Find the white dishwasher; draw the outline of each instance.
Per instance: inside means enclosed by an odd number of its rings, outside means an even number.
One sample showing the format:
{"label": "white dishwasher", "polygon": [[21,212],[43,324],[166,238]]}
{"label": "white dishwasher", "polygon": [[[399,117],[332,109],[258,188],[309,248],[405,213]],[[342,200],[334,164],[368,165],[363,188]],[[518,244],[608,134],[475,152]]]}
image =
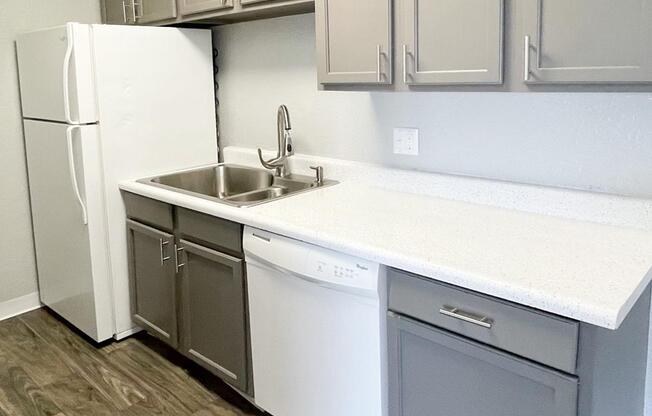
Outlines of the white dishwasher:
{"label": "white dishwasher", "polygon": [[382,265],[249,227],[244,228],[244,246],[247,271],[255,403],[274,416],[383,416],[386,412],[386,364],[385,271]]}

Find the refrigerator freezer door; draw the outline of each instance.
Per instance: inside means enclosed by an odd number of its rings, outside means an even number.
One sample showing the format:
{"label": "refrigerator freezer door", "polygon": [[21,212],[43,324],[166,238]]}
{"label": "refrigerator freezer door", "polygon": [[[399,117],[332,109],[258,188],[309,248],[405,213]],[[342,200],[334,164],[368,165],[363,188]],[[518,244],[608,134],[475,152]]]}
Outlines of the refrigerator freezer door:
{"label": "refrigerator freezer door", "polygon": [[109,263],[107,254],[106,231],[99,152],[98,127],[94,125],[74,126],[59,123],[25,120],[24,125],[34,234],[41,301],[97,342],[111,338],[114,332],[111,300]]}
{"label": "refrigerator freezer door", "polygon": [[90,26],[68,22],[68,25],[21,34],[16,38],[23,117],[28,118],[76,124],[94,123],[98,121],[96,100],[94,87],[90,32]]}
{"label": "refrigerator freezer door", "polygon": [[211,30],[132,26],[92,25],[101,138],[111,261],[114,287],[117,339],[130,333],[133,327],[130,310],[127,257],[126,217],[119,187],[119,182],[184,168],[217,163],[217,148]]}

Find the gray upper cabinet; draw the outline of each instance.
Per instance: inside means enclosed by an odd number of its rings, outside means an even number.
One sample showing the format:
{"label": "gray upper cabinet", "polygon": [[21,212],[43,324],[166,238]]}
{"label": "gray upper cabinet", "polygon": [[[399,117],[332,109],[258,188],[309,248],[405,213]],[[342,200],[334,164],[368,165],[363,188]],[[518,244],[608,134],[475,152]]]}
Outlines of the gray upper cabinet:
{"label": "gray upper cabinet", "polygon": [[173,347],[177,347],[176,277],[175,268],[173,261],[174,240],[172,235],[130,220],[127,220],[129,256],[129,269],[131,289],[131,307],[134,321],[153,335],[164,341]]}
{"label": "gray upper cabinet", "polygon": [[392,0],[315,0],[318,65],[318,79],[321,84],[392,84]]}
{"label": "gray upper cabinet", "polygon": [[134,23],[133,14],[133,10],[131,7],[131,0],[103,0],[102,2],[103,22],[107,24],[130,24]]}
{"label": "gray upper cabinet", "polygon": [[137,7],[136,22],[139,23],[148,23],[170,19],[173,19],[177,17],[177,9],[175,0],[139,0],[134,0],[139,7]]}
{"label": "gray upper cabinet", "polygon": [[109,24],[144,24],[177,18],[177,13],[176,0],[102,0],[103,18],[103,22]]}
{"label": "gray upper cabinet", "polygon": [[466,84],[502,84],[503,8],[503,0],[401,0],[401,9],[398,14],[400,29],[403,41],[399,47],[402,55],[403,83],[411,85]]}
{"label": "gray upper cabinet", "polygon": [[256,4],[256,5],[262,3],[271,3],[280,1],[282,0],[239,0],[241,5],[246,6]]}
{"label": "gray upper cabinet", "polygon": [[179,6],[179,10],[182,15],[185,15],[203,12],[214,11],[231,8],[234,6],[233,0],[178,0]]}
{"label": "gray upper cabinet", "polygon": [[247,370],[248,366],[244,268],[243,260],[181,239],[180,248],[184,253],[183,258],[181,299],[182,311],[181,350],[191,359],[241,390],[246,391],[248,387]]}
{"label": "gray upper cabinet", "polygon": [[524,80],[531,83],[625,83],[652,82],[652,0],[524,0],[523,21],[525,30],[523,42]]}

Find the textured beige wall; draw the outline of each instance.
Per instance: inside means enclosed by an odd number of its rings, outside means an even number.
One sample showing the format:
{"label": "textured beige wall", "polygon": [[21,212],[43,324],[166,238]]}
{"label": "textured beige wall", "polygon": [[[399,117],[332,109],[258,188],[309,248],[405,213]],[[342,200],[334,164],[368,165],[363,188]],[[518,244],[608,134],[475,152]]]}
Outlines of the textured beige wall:
{"label": "textured beige wall", "polygon": [[18,33],[40,28],[58,25],[68,21],[88,23],[100,21],[100,7],[99,0],[0,0],[0,254],[0,302],[26,295],[37,290],[37,283],[31,225],[20,103],[15,52],[15,38]]}

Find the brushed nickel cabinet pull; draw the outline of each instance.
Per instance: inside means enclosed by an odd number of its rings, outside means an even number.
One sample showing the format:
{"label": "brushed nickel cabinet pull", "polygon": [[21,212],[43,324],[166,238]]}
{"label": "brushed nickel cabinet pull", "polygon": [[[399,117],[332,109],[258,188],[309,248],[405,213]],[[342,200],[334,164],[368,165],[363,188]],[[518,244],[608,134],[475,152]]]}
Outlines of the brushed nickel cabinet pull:
{"label": "brushed nickel cabinet pull", "polygon": [[162,267],[166,261],[171,259],[171,257],[169,256],[165,256],[165,248],[168,244],[169,246],[169,241],[161,239],[159,239],[160,245],[160,263]]}
{"label": "brushed nickel cabinet pull", "polygon": [[530,36],[526,35],[524,39],[524,80],[525,82],[529,82],[530,78],[530,51],[531,47]]}
{"label": "brushed nickel cabinet pull", "polygon": [[492,328],[493,320],[485,316],[481,316],[461,310],[458,308],[446,305],[439,310],[440,314],[453,318],[457,319],[483,327],[488,329]]}
{"label": "brushed nickel cabinet pull", "polygon": [[179,263],[179,253],[183,251],[186,248],[182,247],[178,247],[175,243],[175,267],[176,273],[180,273],[179,272],[181,268],[182,267],[186,265],[186,263]]}
{"label": "brushed nickel cabinet pull", "polygon": [[123,0],[122,3],[123,20],[126,25],[127,22],[127,5],[125,1],[126,0]]}
{"label": "brushed nickel cabinet pull", "polygon": [[377,46],[377,66],[376,70],[377,74],[377,82],[380,83],[382,82],[382,69],[381,71],[382,57],[383,53],[382,52],[381,46],[379,43]]}

